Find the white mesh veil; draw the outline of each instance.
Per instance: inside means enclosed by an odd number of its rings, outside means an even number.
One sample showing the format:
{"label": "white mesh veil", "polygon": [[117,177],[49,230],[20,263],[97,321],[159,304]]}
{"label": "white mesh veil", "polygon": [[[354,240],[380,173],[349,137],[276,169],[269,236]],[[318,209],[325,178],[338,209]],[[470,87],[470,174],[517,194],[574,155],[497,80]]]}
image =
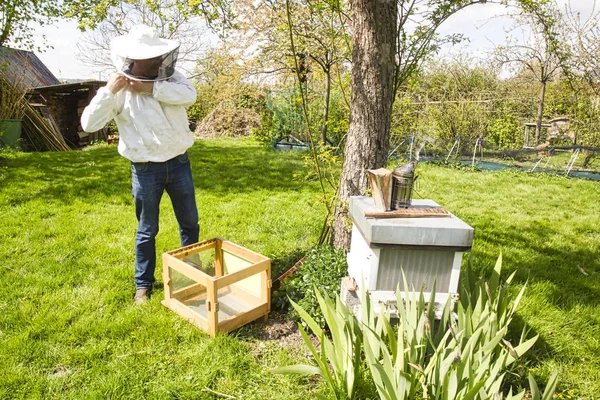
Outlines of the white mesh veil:
{"label": "white mesh veil", "polygon": [[178,56],[179,46],[173,50],[165,54],[156,57],[145,59],[137,59],[122,57],[115,53],[112,54],[113,62],[119,72],[131,79],[142,81],[156,81],[165,80],[169,78],[173,75]]}

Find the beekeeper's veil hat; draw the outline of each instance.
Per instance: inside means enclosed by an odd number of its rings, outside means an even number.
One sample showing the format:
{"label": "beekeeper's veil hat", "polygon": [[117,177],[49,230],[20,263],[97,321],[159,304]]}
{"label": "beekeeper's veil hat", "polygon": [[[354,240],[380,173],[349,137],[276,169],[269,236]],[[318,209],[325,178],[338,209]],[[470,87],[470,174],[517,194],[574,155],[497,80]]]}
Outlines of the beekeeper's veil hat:
{"label": "beekeeper's veil hat", "polygon": [[[156,29],[145,25],[134,25],[127,34],[115,37],[111,42],[111,58],[117,70],[132,79],[147,81],[166,80],[173,74],[178,55],[178,50],[180,45],[179,41],[160,38]],[[151,76],[136,76],[132,74],[131,69],[135,60],[149,60],[155,58],[156,66],[152,70]]]}

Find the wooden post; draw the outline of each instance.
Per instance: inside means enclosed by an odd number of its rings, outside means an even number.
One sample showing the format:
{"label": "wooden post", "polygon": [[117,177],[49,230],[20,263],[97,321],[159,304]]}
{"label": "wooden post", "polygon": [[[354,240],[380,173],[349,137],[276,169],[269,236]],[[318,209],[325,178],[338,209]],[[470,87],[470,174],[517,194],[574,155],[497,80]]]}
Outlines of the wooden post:
{"label": "wooden post", "polygon": [[271,291],[272,283],[270,275],[270,260],[269,263],[269,267],[265,271],[261,273],[261,285],[263,290],[261,292],[261,302],[267,304],[267,313],[263,318],[264,322],[268,321],[268,314],[271,310],[270,305],[271,307]]}
{"label": "wooden post", "polygon": [[218,306],[217,288],[215,282],[209,282],[209,285],[207,287],[207,300],[206,305],[207,309],[208,331],[209,335],[214,337],[218,331],[218,312],[219,304]]}
{"label": "wooden post", "polygon": [[164,301],[167,302],[173,297],[173,292],[172,271],[170,267],[169,269],[167,258],[167,254],[165,253],[162,258],[163,258],[163,279],[165,291],[164,296]]}
{"label": "wooden post", "polygon": [[220,240],[216,242],[214,258],[215,268],[215,276],[218,277],[222,277],[224,273],[222,259],[223,261],[222,248],[222,240],[221,242]]}

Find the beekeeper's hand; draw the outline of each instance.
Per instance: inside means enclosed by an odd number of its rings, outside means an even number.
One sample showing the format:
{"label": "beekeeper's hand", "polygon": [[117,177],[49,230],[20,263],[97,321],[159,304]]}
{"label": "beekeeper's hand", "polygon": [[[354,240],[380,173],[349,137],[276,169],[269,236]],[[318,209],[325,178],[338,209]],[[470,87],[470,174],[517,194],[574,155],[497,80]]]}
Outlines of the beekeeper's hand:
{"label": "beekeeper's hand", "polygon": [[118,92],[126,86],[127,82],[128,81],[126,77],[120,74],[114,74],[108,79],[106,87],[114,94],[118,93]]}

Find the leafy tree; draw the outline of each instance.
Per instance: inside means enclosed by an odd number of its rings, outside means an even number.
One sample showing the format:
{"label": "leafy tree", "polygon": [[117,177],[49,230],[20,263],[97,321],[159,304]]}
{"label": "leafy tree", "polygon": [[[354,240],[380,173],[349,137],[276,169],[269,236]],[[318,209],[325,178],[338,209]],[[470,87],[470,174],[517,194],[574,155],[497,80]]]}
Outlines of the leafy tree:
{"label": "leafy tree", "polygon": [[172,0],[126,0],[104,9],[105,15],[103,20],[93,25],[94,29],[86,28],[83,41],[77,45],[78,49],[77,58],[83,63],[94,67],[97,72],[105,73],[114,70],[110,57],[110,43],[113,37],[127,33],[132,26],[138,24],[144,24],[156,27],[161,37],[180,40],[181,46],[179,50],[178,64],[180,68],[187,62],[195,61],[204,49],[206,41],[201,40],[207,33],[198,17],[184,9]]}
{"label": "leafy tree", "polygon": [[101,23],[107,19],[112,9],[132,4],[141,3],[145,5],[152,13],[157,14],[160,12],[173,12],[167,9],[177,8],[179,12],[188,17],[196,16],[200,16],[211,26],[216,29],[223,28],[229,26],[233,17],[231,11],[230,0],[173,0],[168,2],[161,0],[145,0],[141,1],[135,0],[64,0],[64,10],[66,16],[76,18],[79,24],[79,28],[83,31],[90,29],[94,29]]}
{"label": "leafy tree", "polygon": [[487,2],[483,0],[405,0],[380,2],[363,0],[351,1],[352,25],[352,89],[350,115],[350,124],[339,192],[341,201],[336,208],[332,239],[334,246],[349,249],[350,239],[346,207],[350,196],[364,193],[367,187],[367,178],[365,170],[385,166],[388,154],[392,106],[398,90],[440,46],[444,41],[456,41],[461,38],[456,35],[441,39],[436,33],[440,25],[455,13],[469,5]]}
{"label": "leafy tree", "polygon": [[496,59],[500,64],[521,68],[528,70],[539,84],[539,94],[536,118],[535,141],[536,146],[539,142],[544,111],[544,103],[548,81],[549,82],[557,78],[562,70],[561,58],[558,53],[554,51],[555,42],[551,30],[546,29],[544,25],[535,19],[535,16],[528,16],[526,20],[520,19],[524,24],[526,23],[531,29],[531,34],[528,43],[520,44],[513,43],[509,39],[509,44],[505,46],[498,46],[496,50]]}
{"label": "leafy tree", "polygon": [[437,34],[438,28],[451,16],[465,7],[479,3],[485,3],[487,0],[451,1],[446,0],[439,2],[433,2],[429,0],[398,0],[398,17],[396,47],[397,60],[395,65],[394,93],[396,93],[403,84],[419,70],[420,66],[436,53],[444,43],[459,43],[464,37],[460,34],[454,34],[442,37]]}
{"label": "leafy tree", "polygon": [[62,14],[59,0],[2,0],[0,3],[0,46],[4,46],[10,43],[21,48],[33,50],[35,46],[35,40],[37,36],[31,26],[32,23],[43,25],[50,23]]}
{"label": "leafy tree", "polygon": [[385,166],[389,144],[392,104],[394,95],[395,63],[398,6],[395,0],[353,0],[351,4],[352,14],[352,86],[350,112],[350,123],[345,151],[339,191],[341,203],[337,205],[334,216],[334,225],[332,233],[332,241],[335,247],[349,249],[350,235],[347,220],[347,202],[351,196],[364,193],[367,187],[366,170],[378,166]]}
{"label": "leafy tree", "polygon": [[566,5],[563,22],[564,22],[564,43],[572,57],[569,59],[571,70],[575,75],[581,77],[589,83],[591,88],[597,92],[599,87],[600,79],[600,10],[596,11],[596,0],[590,0],[593,4],[593,13],[586,18],[581,18],[580,13],[576,12],[572,9],[570,0]]}
{"label": "leafy tree", "polygon": [[229,119],[234,118],[236,114],[243,114],[245,110],[251,109],[258,113],[263,111],[265,103],[265,89],[250,80],[247,71],[245,60],[233,49],[226,42],[217,47],[209,50],[198,60],[192,78],[197,88],[198,96],[195,105],[188,110],[188,115],[200,121],[216,109],[221,118]]}
{"label": "leafy tree", "polygon": [[325,91],[323,103],[323,113],[321,129],[321,141],[323,145],[327,145],[327,133],[329,118],[331,90],[334,68],[349,58],[348,35],[346,28],[346,16],[343,3],[334,0],[317,3],[300,3],[301,15],[291,27],[291,31],[297,38],[298,55],[302,58],[309,57],[321,68],[325,79]]}
{"label": "leafy tree", "polygon": [[417,133],[434,141],[441,139],[444,144],[451,145],[458,136],[468,140],[472,140],[484,134],[493,109],[492,98],[500,96],[496,74],[496,70],[488,65],[473,65],[472,60],[456,58],[450,62],[437,60],[427,63],[420,74],[411,80],[411,86],[406,85],[401,89],[402,100],[398,99],[394,102],[393,125],[396,131],[391,134],[401,137],[396,138],[397,142]]}
{"label": "leafy tree", "polygon": [[202,57],[197,60],[193,76],[195,83],[200,90],[198,98],[198,101],[206,111],[205,115],[219,104],[237,97],[239,91],[244,74],[244,70],[243,65],[240,65],[236,56],[228,46],[224,45],[207,51]]}
{"label": "leafy tree", "polygon": [[[391,0],[380,1],[370,0],[352,0],[351,5],[352,15],[352,64],[352,88],[349,129],[339,193],[340,201],[336,208],[332,239],[335,247],[348,249],[350,244],[350,233],[347,215],[347,202],[351,196],[364,194],[368,184],[365,170],[385,166],[389,146],[392,105],[395,90],[404,79],[399,77],[408,77],[437,48],[431,45],[437,28],[454,13],[470,5],[487,2],[484,0],[410,0],[398,2]],[[551,51],[558,52],[556,21],[550,7],[546,8],[550,0],[514,0],[520,6],[523,13],[530,14],[543,26],[550,39]],[[419,49],[412,57],[404,58],[395,52],[404,37],[413,39],[410,47]],[[408,34],[410,15],[422,15],[424,19],[418,29],[419,34]]]}
{"label": "leafy tree", "polygon": [[[301,96],[308,102],[314,102],[317,89],[323,104],[318,114],[314,113],[317,109],[308,105],[305,117],[308,121],[308,126],[312,127],[312,119],[320,120],[321,141],[325,143],[330,122],[331,102],[333,86],[336,77],[339,88],[344,72],[343,63],[349,59],[349,36],[347,30],[347,17],[344,3],[337,0],[331,0],[320,2],[313,2],[306,0],[296,0],[291,1],[273,0],[264,2],[249,2],[241,1],[236,3],[236,14],[240,17],[236,24],[240,28],[237,41],[247,48],[255,48],[255,73],[260,74],[279,75],[279,82],[285,82],[292,74],[296,75],[300,85]],[[322,85],[316,79],[322,79]],[[311,118],[319,114],[320,118]]]}

